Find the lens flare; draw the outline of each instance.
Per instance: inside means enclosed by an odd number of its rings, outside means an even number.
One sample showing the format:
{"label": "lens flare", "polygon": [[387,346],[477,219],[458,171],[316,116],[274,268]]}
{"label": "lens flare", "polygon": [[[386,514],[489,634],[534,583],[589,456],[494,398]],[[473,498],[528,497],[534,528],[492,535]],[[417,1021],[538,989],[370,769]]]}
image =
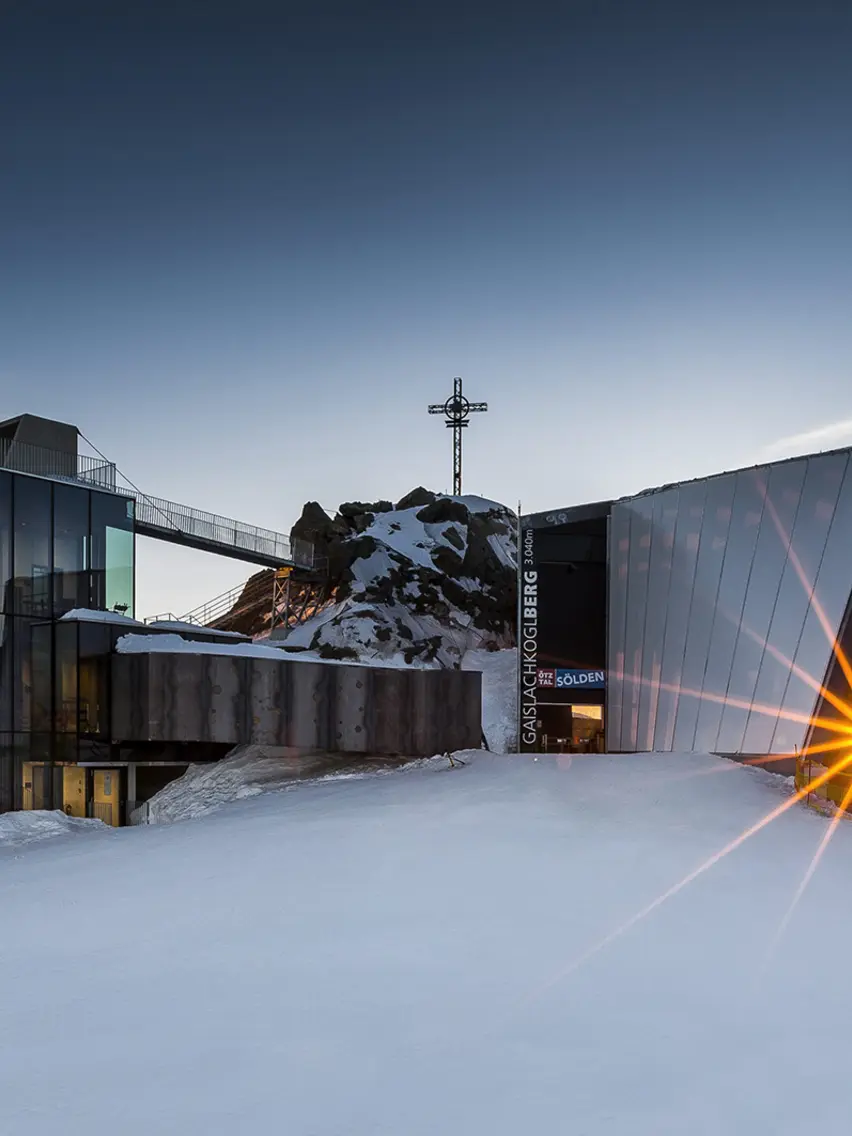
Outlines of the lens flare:
{"label": "lens flare", "polygon": [[582,965],[663,905],[712,867],[747,841],[844,768],[852,764],[852,754],[845,757],[794,794],[718,851],[709,857],[679,881],[585,951],[535,991],[523,999],[524,1004],[534,1001],[578,969]]}
{"label": "lens flare", "polygon": [[767,953],[767,957],[771,956],[777,948],[791,920],[797,906],[809,884],[839,824],[846,814],[846,810],[852,802],[852,780],[846,791],[839,807],[833,816],[801,881],[780,924]]}

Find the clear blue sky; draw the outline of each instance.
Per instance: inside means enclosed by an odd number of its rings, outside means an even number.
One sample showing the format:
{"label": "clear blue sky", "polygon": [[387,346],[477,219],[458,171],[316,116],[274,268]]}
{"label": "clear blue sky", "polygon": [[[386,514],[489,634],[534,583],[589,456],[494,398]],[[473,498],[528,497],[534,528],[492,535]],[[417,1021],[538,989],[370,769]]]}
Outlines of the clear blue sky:
{"label": "clear blue sky", "polygon": [[[291,2],[4,0],[0,19],[0,418],[26,411],[73,421],[144,490],[286,531],[308,497],[332,508],[346,498],[397,497],[417,483],[444,489],[450,482],[449,436],[425,405],[444,398],[459,373],[470,396],[491,404],[466,437],[466,489],[532,510],[607,497],[784,453],[852,441],[852,134],[852,7],[844,0],[697,3],[621,0],[503,3]],[[140,611],[182,610],[249,575],[250,567],[140,541]]]}

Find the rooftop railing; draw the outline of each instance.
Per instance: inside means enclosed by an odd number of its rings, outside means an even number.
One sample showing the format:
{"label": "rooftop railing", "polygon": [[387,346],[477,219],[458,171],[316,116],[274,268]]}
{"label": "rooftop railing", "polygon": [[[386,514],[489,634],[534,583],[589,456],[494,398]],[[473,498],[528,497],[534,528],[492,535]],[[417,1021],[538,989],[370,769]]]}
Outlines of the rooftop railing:
{"label": "rooftop railing", "polygon": [[9,439],[0,439],[0,468],[31,475],[66,481],[78,482],[114,492],[116,485],[116,468],[114,464],[99,458],[58,451]]}
{"label": "rooftop railing", "polygon": [[152,497],[117,483],[115,465],[103,459],[49,449],[8,439],[0,439],[0,469],[87,485],[134,498],[136,526],[148,534],[181,543],[182,536],[190,546],[206,546],[212,551],[245,552],[261,558],[258,562],[268,564],[293,564],[308,568],[313,566],[313,545],[303,541],[291,542],[285,535],[159,498]]}

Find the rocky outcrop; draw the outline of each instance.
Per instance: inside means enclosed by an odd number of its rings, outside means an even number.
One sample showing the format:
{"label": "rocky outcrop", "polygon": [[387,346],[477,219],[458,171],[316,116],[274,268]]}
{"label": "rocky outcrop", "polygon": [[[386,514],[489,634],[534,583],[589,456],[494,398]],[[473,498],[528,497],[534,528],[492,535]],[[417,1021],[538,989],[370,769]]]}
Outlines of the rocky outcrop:
{"label": "rocky outcrop", "polygon": [[[287,649],[313,651],[326,658],[393,658],[422,665],[456,666],[468,648],[513,646],[516,614],[516,517],[502,505],[477,498],[456,498],[437,495],[419,486],[398,502],[342,503],[333,519],[315,502],[307,503],[290,537],[313,542],[318,570],[311,579],[295,575],[290,588],[294,611],[305,598],[313,602],[315,613],[287,633]],[[266,611],[256,606],[252,625],[246,605],[238,622],[222,620],[218,625],[259,634],[270,626],[272,573],[258,573],[251,582],[257,595],[262,577],[268,578]]]}

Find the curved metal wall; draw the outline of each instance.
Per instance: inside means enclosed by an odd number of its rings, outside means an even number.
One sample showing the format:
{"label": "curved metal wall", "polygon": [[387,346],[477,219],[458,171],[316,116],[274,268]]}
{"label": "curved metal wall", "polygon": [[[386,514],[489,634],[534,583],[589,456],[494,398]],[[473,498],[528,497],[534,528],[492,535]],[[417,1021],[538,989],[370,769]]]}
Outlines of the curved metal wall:
{"label": "curved metal wall", "polygon": [[788,753],[803,746],[817,697],[813,683],[823,683],[852,589],[852,467],[848,450],[786,461],[672,487],[614,504],[610,521],[607,744],[612,751],[688,751],[754,755]]}

